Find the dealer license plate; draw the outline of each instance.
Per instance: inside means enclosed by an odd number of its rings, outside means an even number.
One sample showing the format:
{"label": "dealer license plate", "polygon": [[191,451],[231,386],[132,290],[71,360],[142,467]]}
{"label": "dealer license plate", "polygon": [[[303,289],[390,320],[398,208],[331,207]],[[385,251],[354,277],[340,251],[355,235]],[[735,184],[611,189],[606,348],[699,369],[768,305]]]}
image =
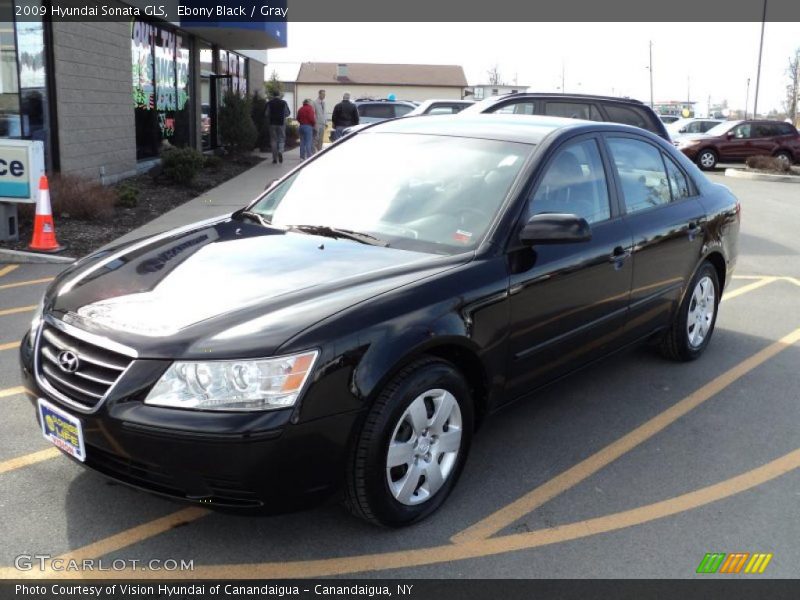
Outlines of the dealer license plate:
{"label": "dealer license plate", "polygon": [[82,462],[86,459],[81,423],[79,419],[65,412],[44,399],[38,398],[38,407],[43,436],[64,452]]}

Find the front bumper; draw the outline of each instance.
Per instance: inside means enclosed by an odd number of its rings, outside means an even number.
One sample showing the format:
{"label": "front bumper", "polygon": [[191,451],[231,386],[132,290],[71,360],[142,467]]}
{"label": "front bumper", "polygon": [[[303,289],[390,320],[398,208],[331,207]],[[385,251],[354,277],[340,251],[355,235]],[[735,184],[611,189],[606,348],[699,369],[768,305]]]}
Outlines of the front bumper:
{"label": "front bumper", "polygon": [[143,403],[143,386],[137,386],[138,393],[107,398],[92,414],[76,410],[40,386],[33,374],[33,357],[26,336],[19,349],[24,384],[38,397],[44,397],[81,421],[86,451],[85,466],[126,484],[152,492],[209,506],[242,507],[263,507],[268,510],[281,511],[303,507],[320,501],[335,491],[344,473],[347,444],[359,413],[350,412],[303,422],[293,422],[294,409],[248,413],[218,413],[148,406]]}

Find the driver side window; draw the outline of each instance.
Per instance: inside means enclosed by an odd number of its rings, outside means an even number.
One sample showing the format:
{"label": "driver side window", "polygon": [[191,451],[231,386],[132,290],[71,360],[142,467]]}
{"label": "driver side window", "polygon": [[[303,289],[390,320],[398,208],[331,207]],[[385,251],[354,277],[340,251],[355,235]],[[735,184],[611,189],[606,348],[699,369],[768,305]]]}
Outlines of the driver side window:
{"label": "driver side window", "polygon": [[609,194],[605,172],[596,140],[590,139],[568,145],[560,150],[546,168],[547,169],[527,207],[526,221],[534,215],[544,213],[565,213],[574,214],[585,219],[590,224],[605,220],[610,218]]}

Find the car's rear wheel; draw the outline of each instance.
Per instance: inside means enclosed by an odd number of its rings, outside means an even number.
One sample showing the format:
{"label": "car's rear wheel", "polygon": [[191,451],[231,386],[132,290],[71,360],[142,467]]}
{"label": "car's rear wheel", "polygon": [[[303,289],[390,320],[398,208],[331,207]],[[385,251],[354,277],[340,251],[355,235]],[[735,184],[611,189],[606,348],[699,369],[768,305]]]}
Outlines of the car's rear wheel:
{"label": "car's rear wheel", "polygon": [[441,359],[430,357],[416,361],[402,369],[387,385],[370,410],[355,442],[348,467],[344,504],[357,516],[373,523],[393,527],[403,526],[423,519],[439,508],[454,487],[469,451],[474,420],[472,393],[463,376],[453,365]]}
{"label": "car's rear wheel", "polygon": [[775,158],[776,158],[784,162],[789,165],[792,165],[793,159],[790,153],[786,151],[779,151],[775,154]]}
{"label": "car's rear wheel", "polygon": [[709,170],[714,168],[718,161],[717,153],[710,149],[703,149],[697,154],[696,161],[699,167],[704,170]]}
{"label": "car's rear wheel", "polygon": [[715,325],[720,295],[718,275],[714,266],[708,262],[704,262],[695,274],[689,286],[688,291],[674,317],[669,329],[662,340],[661,351],[668,358],[681,361],[689,361],[698,358],[709,344]]}

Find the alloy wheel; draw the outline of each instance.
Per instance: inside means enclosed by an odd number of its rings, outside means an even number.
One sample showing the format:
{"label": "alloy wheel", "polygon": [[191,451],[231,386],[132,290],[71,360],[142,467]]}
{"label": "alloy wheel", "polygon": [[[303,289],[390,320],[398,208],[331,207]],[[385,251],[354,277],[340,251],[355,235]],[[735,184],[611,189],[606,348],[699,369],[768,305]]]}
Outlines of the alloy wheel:
{"label": "alloy wheel", "polygon": [[715,166],[716,162],[715,156],[711,152],[705,151],[700,156],[700,161],[701,165],[705,168],[711,168]]}

